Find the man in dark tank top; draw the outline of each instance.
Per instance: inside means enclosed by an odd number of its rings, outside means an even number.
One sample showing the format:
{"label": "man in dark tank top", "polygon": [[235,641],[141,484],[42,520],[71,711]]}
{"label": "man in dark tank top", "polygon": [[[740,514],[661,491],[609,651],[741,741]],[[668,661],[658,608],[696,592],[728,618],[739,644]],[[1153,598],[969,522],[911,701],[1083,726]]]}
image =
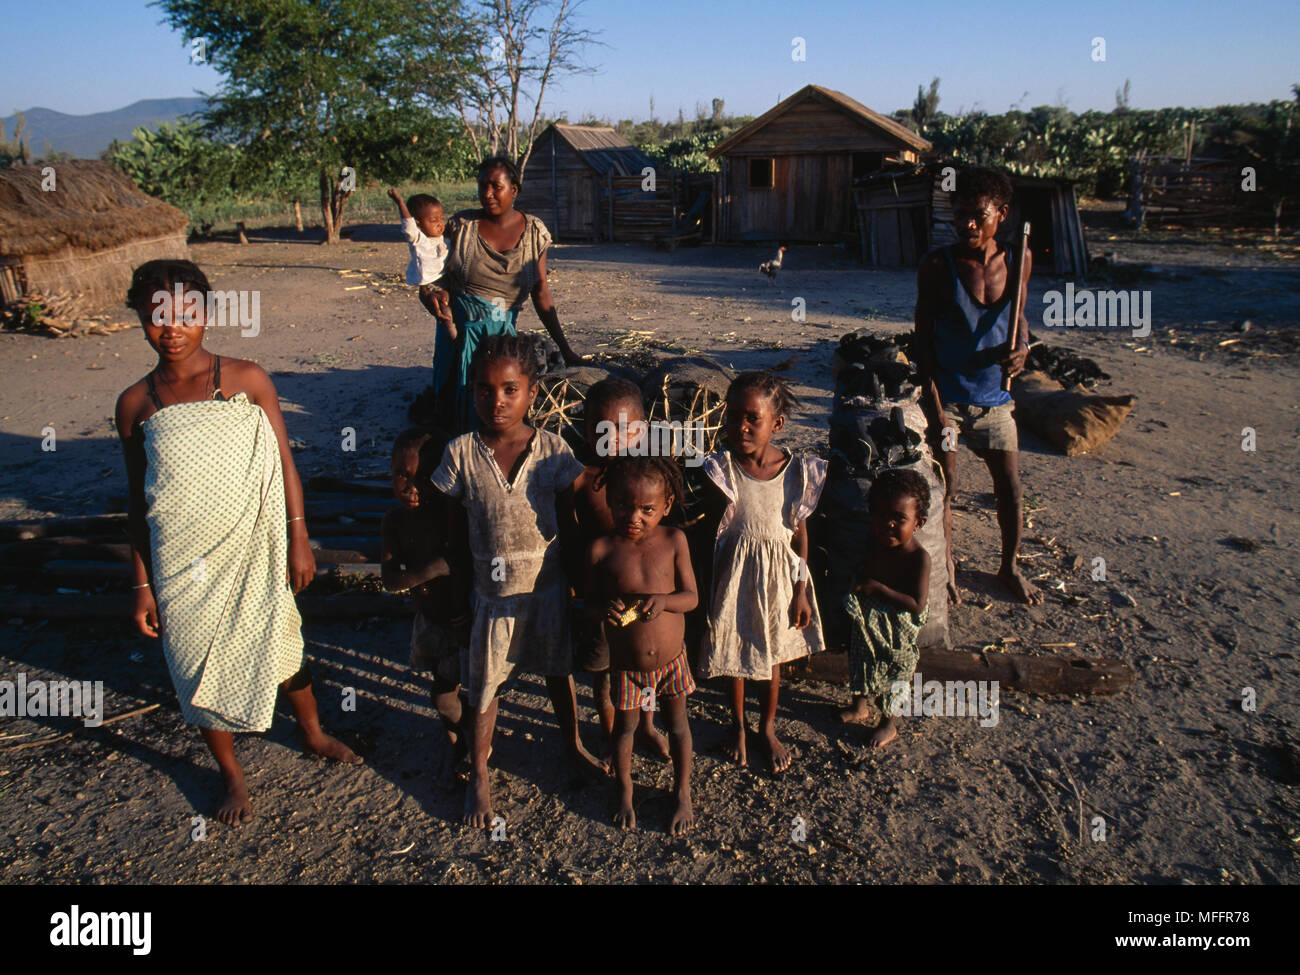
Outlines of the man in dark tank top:
{"label": "man in dark tank top", "polygon": [[[915,351],[923,383],[922,405],[929,421],[931,442],[944,470],[947,487],[943,515],[948,556],[949,600],[961,602],[955,581],[951,505],[956,488],[958,432],[975,454],[985,461],[993,480],[1002,542],[1002,556],[998,579],[1015,599],[1028,603],[1042,602],[1042,593],[1020,573],[1016,560],[1023,524],[1022,490],[1018,467],[1018,437],[1010,394],[1002,389],[1003,378],[1022,372],[1028,347],[1024,288],[1018,309],[1010,309],[1010,251],[997,243],[995,235],[1007,216],[1013,188],[1005,174],[987,169],[965,169],[958,176],[953,208],[957,243],[934,250],[923,259],[918,272]],[[1009,357],[1006,352],[1012,313],[1020,315],[1019,347]],[[1027,250],[1021,279],[1027,283],[1033,264]]]}

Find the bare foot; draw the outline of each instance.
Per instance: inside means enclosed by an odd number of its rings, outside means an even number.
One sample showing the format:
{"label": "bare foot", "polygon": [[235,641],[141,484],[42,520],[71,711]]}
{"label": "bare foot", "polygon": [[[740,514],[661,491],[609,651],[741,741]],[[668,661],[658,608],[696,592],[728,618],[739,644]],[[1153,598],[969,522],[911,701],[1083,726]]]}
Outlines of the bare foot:
{"label": "bare foot", "polygon": [[774,774],[780,774],[787,770],[792,764],[792,757],[787,749],[777,736],[774,728],[769,728],[763,731],[763,738],[769,755],[771,770]]}
{"label": "bare foot", "polygon": [[957,586],[955,577],[956,575],[955,563],[950,559],[948,562],[948,572],[947,593],[950,604],[955,605],[961,605],[962,603],[960,592]]}
{"label": "bare foot", "polygon": [[694,824],[692,803],[689,794],[685,795],[679,795],[677,805],[669,827],[670,834],[674,836],[684,835],[693,829]]}
{"label": "bare foot", "polygon": [[489,828],[493,817],[490,798],[490,787],[487,775],[471,772],[470,779],[466,792],[463,822],[473,828],[484,829]]}
{"label": "bare foot", "polygon": [[895,740],[898,736],[898,723],[892,716],[885,716],[870,738],[871,748],[883,748]]}
{"label": "bare foot", "polygon": [[1028,580],[1023,575],[1018,569],[999,571],[997,578],[1017,601],[1030,604],[1041,604],[1044,599],[1043,593]]}
{"label": "bare foot", "polygon": [[865,724],[869,720],[871,709],[868,699],[864,696],[855,696],[853,704],[846,708],[839,709],[837,713],[842,723],[851,724]]}
{"label": "bare foot", "polygon": [[731,744],[726,748],[726,754],[735,762],[742,765],[747,764],[747,729],[742,725],[733,725],[733,732],[734,738]]}
{"label": "bare foot", "polygon": [[253,817],[250,801],[243,775],[241,771],[229,777],[222,775],[226,791],[222,802],[215,815],[218,820],[228,825],[236,825],[250,821]]}
{"label": "bare foot", "polygon": [[316,755],[351,765],[359,765],[363,763],[363,759],[355,754],[351,749],[333,737],[322,732],[315,736],[304,740],[304,750]]}
{"label": "bare foot", "polygon": [[569,780],[573,786],[578,787],[597,781],[604,781],[609,776],[609,762],[602,762],[591,754],[579,743],[565,748],[565,763]]}
{"label": "bare foot", "polygon": [[635,746],[639,748],[645,753],[656,759],[666,762],[670,760],[671,756],[667,735],[652,725],[641,724],[638,728],[635,735]]}
{"label": "bare foot", "polygon": [[614,817],[614,823],[621,830],[636,829],[636,817],[633,805],[633,792],[630,788],[625,791],[620,788],[620,806]]}

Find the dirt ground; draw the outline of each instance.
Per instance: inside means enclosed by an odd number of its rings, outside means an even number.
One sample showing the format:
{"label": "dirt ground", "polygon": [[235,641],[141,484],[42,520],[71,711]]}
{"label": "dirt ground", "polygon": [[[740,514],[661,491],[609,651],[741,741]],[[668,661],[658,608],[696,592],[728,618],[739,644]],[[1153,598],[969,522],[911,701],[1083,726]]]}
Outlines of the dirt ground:
{"label": "dirt ground", "polygon": [[[119,624],[0,618],[0,678],[56,676],[105,681],[108,716],[157,701],[160,709],[95,731],[55,719],[0,721],[0,875],[8,882],[546,882],[1293,883],[1300,879],[1300,739],[1297,735],[1297,520],[1300,272],[1288,255],[1222,242],[1127,236],[1094,222],[1092,252],[1115,251],[1132,288],[1151,289],[1155,323],[1150,337],[1081,329],[1035,335],[1097,359],[1112,377],[1104,391],[1136,393],[1137,407],[1116,438],[1092,455],[1067,459],[1023,434],[1022,467],[1031,523],[1023,551],[1026,573],[1053,589],[1043,607],[1014,606],[993,586],[998,547],[989,476],[963,447],[955,532],[965,604],[952,611],[952,638],[958,648],[1120,657],[1136,669],[1135,686],[1114,698],[1046,699],[1003,690],[999,724],[984,729],[971,718],[909,719],[893,748],[870,754],[863,729],[842,729],[832,713],[845,688],[806,681],[783,690],[781,724],[799,756],[783,778],[768,777],[754,749],[748,770],[722,759],[727,713],[720,687],[705,685],[691,701],[698,828],[689,838],[669,837],[671,768],[638,758],[640,831],[622,834],[610,825],[612,794],[605,788],[569,789],[559,772],[557,732],[540,681],[530,679],[505,698],[495,752],[495,810],[507,820],[504,840],[460,827],[461,793],[435,787],[430,774],[438,727],[423,683],[405,667],[408,621],[310,622],[304,627],[324,723],[366,756],[363,768],[330,767],[300,756],[286,705],[269,733],[239,740],[258,819],[237,829],[206,820],[206,839],[194,840],[196,816],[210,817],[219,795],[215,767],[196,732],[182,724],[160,650]],[[216,288],[260,289],[263,328],[255,338],[213,329],[211,349],[259,361],[277,382],[303,474],[382,474],[408,403],[428,382],[433,323],[400,281],[407,251],[394,227],[358,226],[349,242],[325,249],[286,233],[260,232],[249,246],[209,242],[192,248]],[[836,248],[795,248],[775,288],[754,271],[765,249],[566,246],[551,251],[552,290],[575,347],[585,352],[701,350],[739,368],[771,366],[795,354],[789,373],[806,405],[784,443],[809,446],[825,440],[833,343],[850,328],[909,329],[915,290],[912,272],[864,269]],[[111,419],[115,396],[153,363],[138,329],[76,339],[0,334],[0,518],[120,511],[125,482]],[[54,728],[76,733],[49,746],[11,749]],[[579,681],[585,735],[597,739],[586,683]],[[1031,322],[1044,289],[1061,283],[1036,277],[1029,302]],[[341,451],[342,428],[357,430],[357,452]],[[805,298],[807,321],[791,322],[791,301]],[[1091,581],[1093,558],[1106,559],[1107,581]],[[56,429],[57,451],[41,451],[44,427]],[[1242,451],[1243,427],[1256,430],[1257,450]],[[346,687],[357,689],[356,711],[340,709]],[[1245,688],[1257,698],[1254,712],[1241,708]]]}

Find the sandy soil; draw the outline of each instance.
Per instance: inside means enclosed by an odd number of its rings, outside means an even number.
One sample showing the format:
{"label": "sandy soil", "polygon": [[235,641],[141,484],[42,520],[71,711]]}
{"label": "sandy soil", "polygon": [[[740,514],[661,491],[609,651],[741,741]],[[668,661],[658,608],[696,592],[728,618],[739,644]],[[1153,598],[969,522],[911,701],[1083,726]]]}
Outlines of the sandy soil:
{"label": "sandy soil", "polygon": [[[567,789],[559,771],[557,733],[539,680],[526,682],[505,700],[494,761],[497,811],[508,820],[504,842],[460,828],[461,793],[436,788],[429,777],[438,728],[423,684],[405,668],[408,622],[309,623],[305,628],[325,725],[366,754],[362,769],[324,765],[300,756],[286,705],[271,732],[239,741],[259,819],[235,830],[207,820],[206,840],[193,840],[194,816],[210,816],[218,796],[215,768],[195,731],[182,725],[159,649],[117,625],[10,619],[0,625],[0,677],[61,675],[105,681],[109,716],[158,700],[159,710],[41,747],[5,752],[24,735],[80,728],[73,721],[4,719],[0,732],[0,875],[8,882],[660,882],[1297,882],[1298,746],[1296,549],[1300,366],[1293,355],[1300,275],[1287,257],[1226,245],[1133,242],[1101,230],[1091,246],[1157,266],[1155,275],[1121,287],[1151,289],[1156,325],[1149,339],[1075,330],[1047,338],[1096,358],[1113,377],[1106,389],[1137,394],[1137,407],[1117,438],[1092,456],[1066,459],[1024,435],[1022,465],[1032,524],[1023,553],[1030,575],[1066,585],[1041,608],[1009,604],[991,583],[998,549],[989,478],[964,448],[956,534],[965,602],[951,620],[957,647],[1121,657],[1137,670],[1135,687],[1116,698],[1044,699],[1004,691],[999,725],[985,729],[969,718],[912,719],[887,753],[868,753],[863,729],[843,730],[832,714],[845,689],[806,681],[783,691],[783,727],[800,755],[780,780],[722,759],[727,714],[720,687],[705,686],[691,701],[698,829],[687,839],[666,836],[671,769],[638,758],[640,832],[621,834],[610,825],[612,795],[605,788]],[[393,227],[358,226],[351,241],[330,250],[264,231],[247,247],[215,242],[193,248],[217,288],[261,289],[263,332],[253,339],[213,331],[211,348],[260,362],[276,378],[303,473],[381,473],[408,403],[427,383],[433,321],[399,282],[406,251]],[[776,288],[753,271],[765,250],[699,248],[670,255],[632,246],[561,246],[552,251],[553,291],[576,348],[599,353],[619,349],[630,330],[654,331],[637,341],[711,353],[741,369],[798,357],[789,372],[809,407],[785,436],[789,445],[824,441],[832,343],[849,328],[908,329],[915,288],[910,272],[865,270],[836,249],[795,249]],[[138,331],[76,339],[0,334],[5,381],[0,394],[0,517],[115,511],[126,486],[110,418],[116,394],[153,364]],[[1242,319],[1253,322],[1241,343],[1218,346]],[[340,430],[355,427],[358,451],[342,453]],[[790,321],[792,298],[806,298],[807,322]],[[587,737],[596,743],[589,699],[580,687]],[[357,688],[357,711],[341,711],[343,687]],[[56,428],[58,451],[40,450],[45,426]],[[1089,578],[1095,556],[1107,560],[1107,582]],[[1257,430],[1258,450],[1242,452],[1244,426]],[[1030,309],[1056,281],[1035,279]],[[1242,711],[1243,688],[1254,688],[1258,710]],[[1088,802],[1082,811],[1067,791],[1072,777]],[[1106,819],[1105,840],[1093,840],[1095,815]]]}

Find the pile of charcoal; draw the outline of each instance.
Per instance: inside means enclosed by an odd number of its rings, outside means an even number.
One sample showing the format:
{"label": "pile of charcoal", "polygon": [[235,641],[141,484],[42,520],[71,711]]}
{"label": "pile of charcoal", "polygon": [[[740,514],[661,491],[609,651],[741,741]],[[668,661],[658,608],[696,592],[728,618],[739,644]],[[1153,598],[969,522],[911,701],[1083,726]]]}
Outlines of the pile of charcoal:
{"label": "pile of charcoal", "polygon": [[1110,378],[1095,361],[1060,348],[1049,346],[1040,342],[1032,346],[1026,361],[1025,371],[1043,371],[1067,388],[1080,384],[1089,389]]}
{"label": "pile of charcoal", "polygon": [[907,426],[903,407],[896,406],[891,409],[888,416],[849,410],[836,410],[831,417],[829,439],[833,467],[849,477],[862,477],[877,469],[909,466],[922,461],[922,434]]}
{"label": "pile of charcoal", "polygon": [[910,336],[880,335],[867,331],[844,334],[836,353],[834,367],[837,398],[847,406],[858,407],[888,399],[895,400],[908,397],[916,387],[916,371],[906,351]]}

